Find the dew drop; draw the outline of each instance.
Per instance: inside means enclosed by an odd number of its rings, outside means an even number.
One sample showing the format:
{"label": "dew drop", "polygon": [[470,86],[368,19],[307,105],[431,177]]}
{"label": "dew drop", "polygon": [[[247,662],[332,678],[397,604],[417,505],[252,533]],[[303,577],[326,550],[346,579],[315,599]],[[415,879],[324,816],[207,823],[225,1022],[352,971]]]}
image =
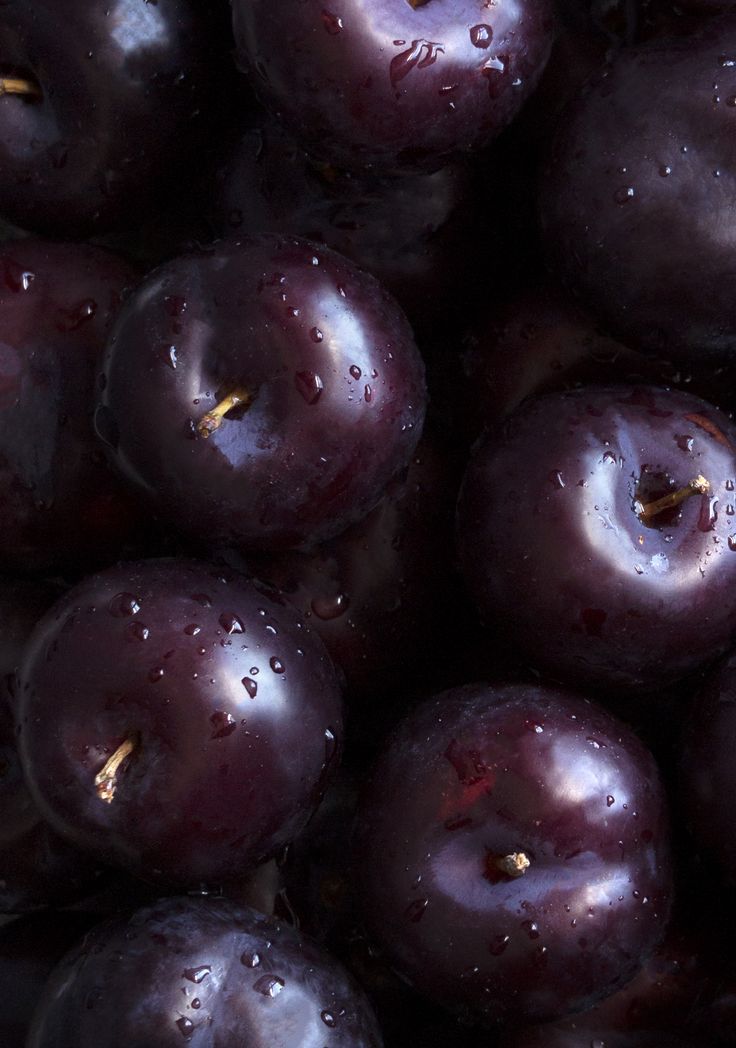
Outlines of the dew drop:
{"label": "dew drop", "polygon": [[323,390],[324,386],[320,376],[310,371],[301,371],[296,373],[295,378],[295,384],[298,391],[305,401],[311,405],[317,402]]}
{"label": "dew drop", "polygon": [[672,173],[672,168],[668,165],[663,164],[659,166],[658,172],[661,177],[667,177]]}
{"label": "dew drop", "polygon": [[196,984],[201,984],[211,973],[211,966],[207,965],[203,965],[194,968],[186,969],[182,972],[182,977]]}
{"label": "dew drop", "polygon": [[186,1017],[182,1016],[175,1023],[179,1029],[184,1038],[188,1040],[192,1037],[195,1029],[194,1023]]}
{"label": "dew drop", "polygon": [[149,682],[154,683],[158,683],[164,676],[164,669],[161,667],[155,667],[150,670],[148,674],[148,678]]}
{"label": "dew drop", "polygon": [[213,727],[213,731],[210,737],[212,739],[218,739],[227,737],[235,731],[237,727],[237,723],[235,719],[229,712],[223,711],[217,711],[210,716],[210,722]]}
{"label": "dew drop", "polygon": [[364,398],[367,403],[371,403],[373,394],[372,388],[369,384],[364,387]]}
{"label": "dew drop", "polygon": [[223,612],[219,617],[218,621],[223,630],[229,635],[244,634],[245,628],[238,616],[230,612]]}
{"label": "dew drop", "polygon": [[312,327],[310,331],[310,336],[311,340],[315,343],[320,343],[324,340],[324,335],[322,331],[317,327]]}
{"label": "dew drop", "polygon": [[354,364],[349,367],[349,372],[352,378],[356,380],[360,379],[362,375],[361,368]]}
{"label": "dew drop", "polygon": [[137,640],[142,642],[147,640],[150,635],[150,630],[141,622],[134,622],[128,625],[128,632]]}
{"label": "dew drop", "polygon": [[404,912],[404,917],[412,923],[418,923],[423,917],[428,905],[428,899],[415,899],[407,906]]}
{"label": "dew drop", "polygon": [[327,33],[331,35],[338,35],[344,27],[342,19],[337,15],[329,11],[323,9],[321,13],[321,17],[323,25]]}
{"label": "dew drop", "polygon": [[254,969],[260,966],[261,960],[259,954],[256,952],[251,953],[246,951],[240,956],[240,961],[246,968]]}
{"label": "dew drop", "polygon": [[285,667],[283,663],[276,657],[272,656],[269,661],[270,667],[274,673],[281,674],[285,673]]}
{"label": "dew drop", "polygon": [[132,616],[136,614],[140,611],[141,605],[137,597],[131,593],[125,592],[121,592],[112,597],[108,604],[108,608],[109,612],[113,617],[120,618]]}
{"label": "dew drop", "polygon": [[196,603],[203,607],[207,608],[211,607],[212,602],[210,597],[205,594],[200,593],[192,595],[191,599]]}
{"label": "dew drop", "polygon": [[736,551],[736,536],[732,535],[729,535],[727,541],[728,548],[732,551]]}
{"label": "dew drop", "polygon": [[615,798],[611,795],[607,795],[606,799],[606,803],[608,807],[611,807],[615,802]]}
{"label": "dew drop", "polygon": [[331,597],[315,597],[311,602],[311,610],[318,618],[324,621],[329,621],[338,618],[346,612],[349,606],[349,599],[347,595],[341,593]]}
{"label": "dew drop", "polygon": [[324,1009],[320,1014],[320,1018],[325,1025],[330,1028],[334,1028],[337,1024],[337,1020],[335,1016],[330,1012]]}
{"label": "dew drop", "polygon": [[281,977],[274,975],[264,975],[255,982],[253,989],[264,996],[274,998],[278,995],[285,986],[285,982]]}
{"label": "dew drop", "polygon": [[614,201],[619,205],[624,205],[630,202],[634,198],[635,194],[634,188],[629,186],[630,187],[620,187],[614,194]]}
{"label": "dew drop", "polygon": [[500,956],[506,949],[510,940],[510,936],[506,935],[496,935],[489,945],[489,952],[494,956]]}
{"label": "dew drop", "polygon": [[489,47],[493,37],[493,32],[492,27],[486,24],[479,24],[472,27],[469,32],[471,43],[478,48],[485,49]]}
{"label": "dew drop", "polygon": [[246,676],[242,680],[241,682],[245,688],[250,698],[253,699],[256,697],[258,688],[257,682],[250,677]]}
{"label": "dew drop", "polygon": [[189,636],[194,636],[198,635],[201,631],[201,627],[195,623],[187,624],[184,629],[184,633]]}

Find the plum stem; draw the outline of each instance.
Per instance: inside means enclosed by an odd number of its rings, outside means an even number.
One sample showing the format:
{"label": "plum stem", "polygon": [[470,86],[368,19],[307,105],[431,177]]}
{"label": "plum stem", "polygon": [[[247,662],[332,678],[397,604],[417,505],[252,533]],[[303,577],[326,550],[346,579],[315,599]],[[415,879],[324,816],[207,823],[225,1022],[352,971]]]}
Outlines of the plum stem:
{"label": "plum stem", "polygon": [[407,0],[411,7],[416,9],[418,7],[422,6],[428,2],[428,0]]}
{"label": "plum stem", "polygon": [[530,866],[530,861],[527,855],[523,852],[516,852],[506,855],[495,858],[495,866],[504,874],[510,877],[515,878],[524,875]]}
{"label": "plum stem", "polygon": [[253,398],[250,393],[241,388],[236,388],[226,396],[210,411],[203,415],[196,426],[196,432],[200,437],[207,438],[221,426],[223,418],[232,410],[238,407],[247,407],[252,402]]}
{"label": "plum stem", "polygon": [[673,508],[692,496],[706,494],[710,491],[710,482],[700,474],[684,487],[670,493],[652,502],[644,504],[637,501],[639,517],[648,520],[668,509]]}
{"label": "plum stem", "polygon": [[95,777],[94,782],[98,798],[108,804],[112,802],[118,785],[118,773],[122,764],[134,751],[139,746],[140,738],[136,733],[123,741],[109,758]]}
{"label": "plum stem", "polygon": [[41,92],[39,86],[31,80],[17,77],[4,77],[0,79],[0,96],[8,94],[13,95],[36,97],[41,97]]}

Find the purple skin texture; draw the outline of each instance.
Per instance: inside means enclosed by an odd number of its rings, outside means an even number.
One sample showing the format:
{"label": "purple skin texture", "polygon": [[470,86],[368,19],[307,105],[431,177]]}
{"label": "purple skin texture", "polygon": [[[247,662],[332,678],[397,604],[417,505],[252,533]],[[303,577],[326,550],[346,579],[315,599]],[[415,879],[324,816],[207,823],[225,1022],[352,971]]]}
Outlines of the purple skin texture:
{"label": "purple skin texture", "polygon": [[92,426],[96,377],[105,340],[127,288],[136,280],[130,265],[102,248],[89,245],[61,244],[29,239],[0,243],[0,494],[4,523],[0,545],[0,569],[16,573],[89,565],[118,556],[122,545],[137,536],[136,504],[101,452]]}
{"label": "purple skin texture", "polygon": [[[329,781],[341,743],[341,700],[335,672],[319,638],[301,625],[294,611],[240,576],[226,577],[210,566],[191,561],[156,560],[114,567],[81,583],[52,608],[32,633],[19,674],[19,749],[29,787],[45,818],[72,843],[145,879],[188,887],[232,881],[281,850],[306,824]],[[117,770],[112,797],[106,799],[95,780],[126,739],[134,746]]]}
{"label": "purple skin texture", "polygon": [[[360,878],[366,923],[392,964],[411,984],[438,1002],[483,1023],[547,1020],[588,1006],[628,981],[664,934],[670,906],[670,864],[665,800],[654,760],[631,731],[600,708],[572,694],[536,685],[476,685],[450,690],[421,705],[397,728],[375,767],[358,816],[356,874]],[[526,872],[513,878],[499,871],[497,859],[521,852],[530,860]]]}
{"label": "purple skin texture", "polygon": [[483,0],[432,0],[415,6],[406,0],[331,0],[327,6],[320,0],[291,5],[288,20],[279,6],[262,0],[234,0],[233,20],[238,60],[264,104],[281,118],[308,150],[343,168],[390,173],[436,169],[455,154],[488,144],[512,120],[537,83],[549,55],[554,33],[553,6],[546,0],[499,0],[491,5]]}
{"label": "purple skin texture", "polygon": [[734,135],[736,84],[736,15],[705,21],[697,32],[619,51],[612,64],[566,112],[541,183],[541,218],[550,259],[558,274],[581,296],[613,332],[636,347],[685,362],[732,357],[736,349],[736,291],[732,262],[734,173],[736,169],[736,139]]}
{"label": "purple skin texture", "polygon": [[11,94],[0,96],[0,209],[5,220],[50,236],[78,238],[101,232],[120,222],[168,184],[175,185],[181,166],[197,141],[196,113],[203,104],[209,19],[195,15],[192,4],[181,0],[73,0],[7,0],[0,11],[0,72],[35,82],[41,94],[34,97]]}
{"label": "purple skin texture", "polygon": [[[458,505],[457,536],[462,573],[486,623],[514,643],[529,664],[577,687],[588,685],[612,691],[648,691],[675,682],[728,650],[736,630],[736,497],[736,428],[722,412],[688,394],[651,388],[606,387],[549,394],[529,399],[500,427],[478,444],[465,476]],[[639,506],[686,487],[702,475],[710,489],[644,521]]]}
{"label": "purple skin texture", "polygon": [[736,815],[733,802],[736,786],[736,658],[732,654],[712,674],[695,700],[683,734],[679,783],[681,799],[692,835],[708,859],[715,859],[731,884],[736,882]]}
{"label": "purple skin texture", "polygon": [[[367,514],[377,503],[390,479],[407,465],[421,434],[425,408],[424,368],[406,318],[380,284],[335,253],[307,241],[264,234],[172,261],[155,271],[126,303],[110,338],[96,425],[122,472],[143,491],[162,518],[207,547],[290,548],[324,541]],[[249,407],[231,412],[208,438],[197,434],[197,423],[224,397],[241,386],[252,399]]]}
{"label": "purple skin texture", "polygon": [[57,966],[39,1003],[28,1040],[28,1048],[99,1048],[101,1030],[105,1031],[105,1048],[234,1048],[237,1044],[251,1048],[381,1048],[382,1041],[368,1002],[344,969],[311,941],[255,911],[223,899],[172,898],[94,928]]}

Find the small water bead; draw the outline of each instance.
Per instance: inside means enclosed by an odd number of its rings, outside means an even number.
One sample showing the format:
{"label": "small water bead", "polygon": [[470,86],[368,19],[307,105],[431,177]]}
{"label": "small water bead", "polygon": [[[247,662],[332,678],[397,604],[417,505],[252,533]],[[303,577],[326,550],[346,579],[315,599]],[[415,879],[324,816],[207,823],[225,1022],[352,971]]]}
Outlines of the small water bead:
{"label": "small water bead", "polygon": [[662,177],[668,177],[672,172],[672,168],[668,165],[662,164],[659,168],[659,175]]}
{"label": "small water bead", "polygon": [[332,12],[323,9],[321,13],[321,17],[323,25],[327,33],[331,35],[338,35],[344,27],[342,18]]}
{"label": "small water bead", "polygon": [[195,1029],[194,1023],[186,1017],[181,1016],[175,1023],[179,1029],[184,1038],[188,1040],[192,1037]]}
{"label": "small water bead", "polygon": [[254,969],[260,966],[261,962],[261,958],[257,952],[253,952],[253,953],[246,951],[240,957],[241,964],[250,969]]}
{"label": "small water bead", "polygon": [[126,592],[122,592],[115,595],[108,603],[108,609],[111,615],[119,618],[132,616],[136,614],[140,611],[141,605],[137,597],[131,593]]}
{"label": "small water bead", "polygon": [[364,387],[364,398],[367,404],[372,401],[372,394],[373,396],[372,388],[369,384]]}
{"label": "small water bead", "polygon": [[349,597],[345,594],[341,593],[336,595],[328,597],[315,597],[311,602],[311,609],[315,616],[324,621],[329,621],[338,618],[346,612],[350,604]]}
{"label": "small water bead", "polygon": [[295,385],[298,391],[305,401],[310,405],[316,404],[324,388],[324,384],[320,376],[310,371],[301,371],[296,373],[295,378]]}
{"label": "small water bead", "polygon": [[485,49],[489,47],[493,38],[493,31],[492,27],[486,24],[479,24],[472,27],[469,32],[471,42],[476,48]]}
{"label": "small water bead", "polygon": [[281,674],[285,673],[285,667],[283,663],[276,657],[272,656],[269,661],[270,668],[274,673]]}
{"label": "small water bead", "polygon": [[192,595],[191,599],[202,607],[207,608],[211,607],[212,601],[210,597],[205,594],[200,593]]}
{"label": "small water bead", "polygon": [[150,670],[148,674],[148,678],[149,682],[154,683],[159,683],[164,676],[164,669],[161,667],[155,667]]}
{"label": "small water bead", "polygon": [[213,727],[213,731],[210,737],[212,739],[219,739],[227,737],[235,731],[237,727],[237,723],[235,719],[229,712],[223,711],[217,711],[210,716],[210,722]]}
{"label": "small water bead", "polygon": [[210,965],[202,965],[194,968],[186,969],[182,972],[182,977],[196,984],[201,984],[211,973],[212,969]]}
{"label": "small water bead", "polygon": [[323,1023],[330,1028],[334,1028],[337,1024],[337,1020],[335,1016],[330,1011],[324,1010],[320,1013],[320,1017]]}
{"label": "small water bead", "polygon": [[728,548],[732,551],[736,551],[736,536],[729,535],[727,540]]}
{"label": "small water bead", "polygon": [[506,949],[510,941],[510,936],[506,935],[496,935],[489,945],[488,949],[492,956],[500,956]]}
{"label": "small water bead", "polygon": [[349,367],[349,372],[352,378],[356,380],[360,379],[362,375],[362,370],[356,365],[354,364]]}
{"label": "small water bead", "polygon": [[428,899],[415,899],[407,906],[404,912],[404,917],[412,923],[418,923],[423,917],[428,905]]}
{"label": "small water bead", "polygon": [[201,627],[198,625],[193,623],[187,625],[184,629],[184,633],[189,636],[194,636],[198,635],[201,631]]}
{"label": "small water bead", "polygon": [[615,802],[615,798],[611,795],[607,795],[606,799],[606,803],[608,807],[611,807]]}
{"label": "small water bead", "polygon": [[255,983],[253,989],[264,996],[272,998],[276,997],[285,986],[285,982],[281,977],[274,975],[264,975]]}
{"label": "small water bead", "polygon": [[198,1010],[201,1006],[201,1002],[199,998],[195,998],[191,1001],[191,1005],[190,1005],[193,1009]]}
{"label": "small water bead", "polygon": [[621,187],[614,193],[614,201],[619,205],[624,205],[630,202],[634,198],[635,194],[634,188],[629,186],[630,187]]}
{"label": "small water bead", "polygon": [[219,617],[218,622],[225,632],[229,635],[241,634],[245,632],[245,628],[243,623],[238,616],[230,612],[223,612]]}
{"label": "small water bead", "polygon": [[247,676],[242,679],[242,683],[251,699],[255,699],[257,694],[258,687],[257,682],[250,677]]}
{"label": "small water bead", "polygon": [[322,342],[324,338],[323,332],[317,327],[313,327],[310,331],[310,337],[313,342],[318,344]]}
{"label": "small water bead", "polygon": [[150,635],[150,629],[141,622],[134,622],[128,625],[128,631],[132,637],[141,642],[146,641]]}

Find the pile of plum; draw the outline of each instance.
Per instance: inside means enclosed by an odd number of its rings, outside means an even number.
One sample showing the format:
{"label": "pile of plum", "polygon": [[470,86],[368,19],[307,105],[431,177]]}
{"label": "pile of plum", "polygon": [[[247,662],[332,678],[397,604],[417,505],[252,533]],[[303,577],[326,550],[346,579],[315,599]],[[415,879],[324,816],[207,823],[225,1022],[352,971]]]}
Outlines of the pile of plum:
{"label": "pile of plum", "polygon": [[736,239],[736,2],[717,0],[4,0],[0,5],[0,831],[0,1048],[715,1048],[736,1043]]}

